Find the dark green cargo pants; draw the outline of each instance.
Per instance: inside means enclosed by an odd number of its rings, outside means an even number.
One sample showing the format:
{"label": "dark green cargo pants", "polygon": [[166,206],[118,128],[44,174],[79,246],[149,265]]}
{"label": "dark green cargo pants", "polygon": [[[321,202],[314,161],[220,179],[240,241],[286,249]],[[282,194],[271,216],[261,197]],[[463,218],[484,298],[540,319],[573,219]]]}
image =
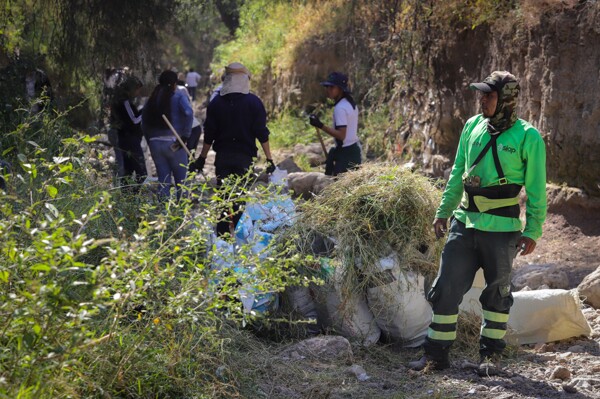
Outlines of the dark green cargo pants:
{"label": "dark green cargo pants", "polygon": [[504,339],[510,308],[514,302],[511,292],[511,278],[512,264],[517,251],[516,244],[522,233],[518,232],[486,232],[468,228],[461,222],[453,219],[442,255],[439,273],[427,296],[433,307],[433,316],[425,346],[426,352],[434,359],[442,353],[446,353],[456,338],[456,328],[459,306],[465,293],[471,288],[477,270],[481,267],[484,272],[486,286],[480,297],[483,310],[483,318],[480,341],[480,355],[489,356],[495,353],[501,353],[506,345]]}

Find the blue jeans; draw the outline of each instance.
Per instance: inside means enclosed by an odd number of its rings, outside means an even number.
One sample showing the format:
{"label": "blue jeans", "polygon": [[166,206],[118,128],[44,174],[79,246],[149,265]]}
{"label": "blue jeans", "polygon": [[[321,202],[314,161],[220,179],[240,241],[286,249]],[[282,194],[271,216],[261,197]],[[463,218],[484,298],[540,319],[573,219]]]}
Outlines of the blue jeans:
{"label": "blue jeans", "polygon": [[181,195],[181,190],[180,185],[185,180],[187,172],[188,158],[187,154],[182,147],[174,151],[170,148],[175,142],[156,140],[149,140],[149,146],[156,168],[159,182],[161,186],[160,188],[159,195],[164,198],[169,196],[172,182],[174,180],[177,190],[177,200]]}

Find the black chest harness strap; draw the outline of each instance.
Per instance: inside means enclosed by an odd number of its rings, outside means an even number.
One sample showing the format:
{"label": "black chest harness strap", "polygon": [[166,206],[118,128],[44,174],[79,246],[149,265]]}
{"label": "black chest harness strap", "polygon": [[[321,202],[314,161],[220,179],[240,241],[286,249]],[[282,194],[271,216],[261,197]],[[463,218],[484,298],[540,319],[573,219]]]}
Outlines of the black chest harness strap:
{"label": "black chest harness strap", "polygon": [[[461,209],[473,212],[480,212],[505,217],[518,218],[520,213],[519,200],[519,193],[522,186],[517,184],[510,184],[506,179],[499,159],[496,142],[501,133],[492,136],[463,177],[464,192],[465,194],[461,203]],[[499,178],[498,185],[484,187],[479,187],[471,183],[470,174],[490,149],[491,148],[495,166]]]}

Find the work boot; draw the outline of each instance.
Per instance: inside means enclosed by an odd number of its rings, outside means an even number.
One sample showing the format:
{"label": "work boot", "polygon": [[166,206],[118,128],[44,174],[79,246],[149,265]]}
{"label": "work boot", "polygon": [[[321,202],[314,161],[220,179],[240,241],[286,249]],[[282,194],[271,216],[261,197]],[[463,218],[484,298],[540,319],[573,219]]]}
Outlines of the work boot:
{"label": "work boot", "polygon": [[434,370],[442,370],[450,367],[450,363],[447,355],[437,359],[435,359],[425,353],[420,359],[414,361],[408,362],[408,368],[413,369],[411,370],[419,371],[423,370],[428,367]]}
{"label": "work boot", "polygon": [[490,356],[481,356],[479,366],[477,370],[478,375],[482,377],[488,377],[495,376],[501,373],[501,368],[499,364],[499,356],[495,355]]}

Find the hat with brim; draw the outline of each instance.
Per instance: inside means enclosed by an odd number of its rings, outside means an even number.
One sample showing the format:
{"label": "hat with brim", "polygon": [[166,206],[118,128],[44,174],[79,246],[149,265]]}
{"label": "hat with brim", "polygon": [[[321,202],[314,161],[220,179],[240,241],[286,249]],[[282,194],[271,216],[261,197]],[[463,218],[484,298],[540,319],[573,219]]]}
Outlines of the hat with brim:
{"label": "hat with brim", "polygon": [[232,63],[225,68],[225,73],[223,81],[223,86],[219,93],[222,96],[233,93],[237,93],[248,94],[250,85],[250,74],[247,68],[240,63]]}
{"label": "hat with brim", "polygon": [[494,86],[487,83],[482,82],[480,83],[471,83],[469,87],[473,90],[478,90],[487,93],[494,91],[497,91],[495,87]]}
{"label": "hat with brim", "polygon": [[326,81],[320,82],[320,85],[325,87],[336,86],[340,87],[344,93],[351,93],[351,92],[348,86],[348,78],[345,74],[338,72],[331,72],[328,77]]}
{"label": "hat with brim", "polygon": [[487,93],[494,91],[501,92],[506,84],[513,82],[517,82],[516,77],[507,71],[494,71],[481,82],[479,83],[471,83],[469,87],[473,90],[478,90]]}

